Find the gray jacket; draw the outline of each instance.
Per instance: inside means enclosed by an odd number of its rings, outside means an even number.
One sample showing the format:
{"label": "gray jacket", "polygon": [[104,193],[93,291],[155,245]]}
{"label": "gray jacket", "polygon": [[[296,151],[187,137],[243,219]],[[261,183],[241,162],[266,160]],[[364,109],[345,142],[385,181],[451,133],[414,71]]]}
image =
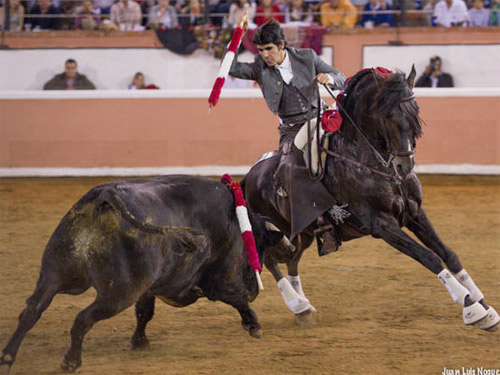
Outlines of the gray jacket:
{"label": "gray jacket", "polygon": [[[286,51],[290,59],[293,73],[293,77],[292,81],[304,97],[309,98],[313,79],[319,73],[324,73],[329,74],[334,78],[334,83],[333,87],[343,88],[343,84],[345,80],[345,76],[318,57],[314,50],[310,49],[299,49],[286,47]],[[276,114],[280,103],[283,91],[283,80],[277,68],[268,66],[259,54],[257,55],[253,63],[244,63],[238,62],[236,57],[231,67],[229,74],[237,78],[255,80],[259,85],[268,106],[271,111]],[[317,98],[315,91],[312,102],[316,104]]]}

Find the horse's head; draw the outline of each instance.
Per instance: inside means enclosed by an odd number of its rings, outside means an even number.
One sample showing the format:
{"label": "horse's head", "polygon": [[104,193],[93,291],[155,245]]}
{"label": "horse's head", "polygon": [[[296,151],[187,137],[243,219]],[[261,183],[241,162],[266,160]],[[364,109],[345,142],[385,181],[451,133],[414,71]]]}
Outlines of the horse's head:
{"label": "horse's head", "polygon": [[[351,90],[347,89],[348,95],[345,107],[348,112],[352,114],[357,125],[376,150],[382,155],[385,160],[390,160],[400,176],[405,177],[413,170],[416,139],[422,134],[421,123],[418,115],[419,109],[414,97],[412,90],[416,73],[413,66],[412,70],[407,79],[403,73],[389,74],[384,78],[371,69],[358,78]],[[359,137],[355,129],[350,132],[352,137],[357,138]]]}

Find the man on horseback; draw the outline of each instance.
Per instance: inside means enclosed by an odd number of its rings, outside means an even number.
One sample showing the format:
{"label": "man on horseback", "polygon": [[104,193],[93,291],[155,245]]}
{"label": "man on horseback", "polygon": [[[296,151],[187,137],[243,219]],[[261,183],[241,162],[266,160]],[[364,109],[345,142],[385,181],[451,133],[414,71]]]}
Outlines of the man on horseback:
{"label": "man on horseback", "polygon": [[[279,166],[275,174],[276,191],[282,202],[280,211],[291,221],[291,238],[318,220],[316,232],[320,255],[327,254],[337,249],[339,243],[335,239],[333,229],[323,218],[323,214],[335,204],[334,199],[319,179],[311,179],[304,158],[303,152],[297,148],[299,138],[308,140],[307,123],[311,120],[315,120],[322,111],[324,103],[318,104],[318,91],[314,85],[320,84],[329,85],[333,88],[343,88],[345,76],[319,58],[312,49],[298,49],[288,47],[280,24],[272,20],[258,28],[253,40],[259,52],[253,63],[240,63],[235,58],[229,74],[238,78],[255,80],[259,85],[270,111],[279,116],[280,124],[278,128],[280,133],[279,150],[281,156]],[[248,29],[248,15],[244,12],[237,23],[244,30]]]}

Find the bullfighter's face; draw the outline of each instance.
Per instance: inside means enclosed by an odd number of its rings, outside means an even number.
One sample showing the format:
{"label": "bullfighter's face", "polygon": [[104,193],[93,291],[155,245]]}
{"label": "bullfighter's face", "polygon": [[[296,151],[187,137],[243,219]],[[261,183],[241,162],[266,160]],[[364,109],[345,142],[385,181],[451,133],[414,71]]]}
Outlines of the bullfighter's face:
{"label": "bullfighter's face", "polygon": [[256,46],[258,50],[260,55],[268,66],[272,67],[281,64],[285,58],[286,54],[284,47],[284,41],[281,41],[280,45],[278,46],[272,43],[261,45],[257,44]]}

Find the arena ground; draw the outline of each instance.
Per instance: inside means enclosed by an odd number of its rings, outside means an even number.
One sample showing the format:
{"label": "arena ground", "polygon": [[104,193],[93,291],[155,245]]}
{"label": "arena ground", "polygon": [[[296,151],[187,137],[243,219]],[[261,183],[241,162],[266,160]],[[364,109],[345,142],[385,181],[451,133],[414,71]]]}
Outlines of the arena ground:
{"label": "arena ground", "polygon": [[[411,374],[428,375],[441,374],[445,368],[452,369],[500,369],[500,332],[489,333],[462,324],[461,308],[453,304],[448,294],[437,278],[422,266],[379,240],[365,238],[343,244],[339,252],[320,259],[314,249],[308,249],[301,264],[301,274],[306,294],[317,309],[316,324],[303,327],[297,325],[293,316],[286,308],[269,272],[263,272],[264,291],[252,305],[259,317],[263,330],[263,339],[255,340],[243,331],[236,311],[220,302],[214,303],[202,300],[189,307],[178,309],[157,302],[156,314],[148,329],[151,349],[143,352],[130,351],[128,344],[136,320],[132,308],[109,320],[98,323],[88,334],[84,343],[83,366],[78,373],[88,375],[138,375],[145,374],[191,375],[196,374],[278,375],[321,374],[362,375]],[[45,244],[58,222],[75,201],[91,187],[110,179],[95,178],[10,179],[0,179],[0,347],[4,346],[14,330],[25,300],[34,289]],[[463,177],[423,176],[424,206],[443,240],[458,253],[463,263],[487,297],[487,301],[500,311],[500,177]],[[69,345],[69,330],[77,313],[91,303],[94,293],[90,291],[80,296],[57,296],[40,321],[24,340],[11,374],[59,374],[59,362]]]}

